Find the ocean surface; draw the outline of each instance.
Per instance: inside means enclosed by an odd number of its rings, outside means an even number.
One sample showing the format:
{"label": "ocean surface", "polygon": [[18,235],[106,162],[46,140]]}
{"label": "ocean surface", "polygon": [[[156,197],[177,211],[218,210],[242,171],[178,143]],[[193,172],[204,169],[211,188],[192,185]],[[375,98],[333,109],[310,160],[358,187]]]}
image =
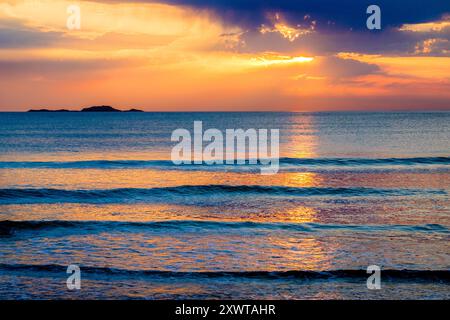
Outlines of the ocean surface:
{"label": "ocean surface", "polygon": [[[348,113],[0,113],[0,299],[450,299],[450,113]],[[195,120],[203,121],[203,129],[280,129],[280,169],[276,175],[260,175],[259,165],[174,165],[170,159],[171,149],[176,143],[169,140],[174,129],[183,128],[192,131]],[[81,290],[67,290],[67,267],[73,263],[81,268]],[[381,266],[381,290],[369,290],[366,285],[368,265]]]}

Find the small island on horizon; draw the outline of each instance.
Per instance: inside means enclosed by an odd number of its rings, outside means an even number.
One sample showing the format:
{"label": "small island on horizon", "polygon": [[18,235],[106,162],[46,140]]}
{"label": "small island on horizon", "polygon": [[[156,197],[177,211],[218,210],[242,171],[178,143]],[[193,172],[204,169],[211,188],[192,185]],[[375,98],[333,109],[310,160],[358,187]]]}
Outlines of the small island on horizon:
{"label": "small island on horizon", "polygon": [[135,109],[134,108],[127,110],[121,110],[108,106],[103,105],[101,106],[93,106],[84,108],[80,110],[56,109],[58,110],[44,109],[31,109],[26,112],[144,112],[143,110]]}

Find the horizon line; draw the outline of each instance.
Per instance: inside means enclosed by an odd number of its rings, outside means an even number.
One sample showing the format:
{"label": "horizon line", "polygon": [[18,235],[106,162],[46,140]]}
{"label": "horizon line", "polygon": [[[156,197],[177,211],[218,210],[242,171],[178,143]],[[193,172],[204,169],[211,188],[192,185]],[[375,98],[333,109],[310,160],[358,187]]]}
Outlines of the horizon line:
{"label": "horizon line", "polygon": [[[343,112],[358,112],[362,113],[367,112],[367,113],[386,112],[412,112],[410,113],[419,112],[450,112],[450,108],[446,109],[383,109],[379,110],[371,109],[353,109],[333,110],[335,109],[311,110],[250,110],[246,109],[238,110],[190,110],[151,110],[143,110],[141,108],[139,113],[328,113],[332,112],[336,113]],[[126,110],[120,110],[117,112],[104,112],[100,111],[84,112],[78,110],[66,109],[66,111],[57,112],[60,109],[47,109],[50,111],[30,112],[30,110],[41,110],[39,109],[17,110],[0,110],[0,113],[47,113],[45,112],[54,113],[64,113],[66,112],[73,113],[131,113]]]}

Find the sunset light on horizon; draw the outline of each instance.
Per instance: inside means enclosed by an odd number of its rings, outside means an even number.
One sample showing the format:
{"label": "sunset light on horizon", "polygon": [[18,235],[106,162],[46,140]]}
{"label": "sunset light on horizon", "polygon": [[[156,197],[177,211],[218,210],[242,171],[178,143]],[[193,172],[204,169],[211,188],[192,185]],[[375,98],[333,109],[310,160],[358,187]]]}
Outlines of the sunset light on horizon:
{"label": "sunset light on horizon", "polygon": [[326,8],[316,8],[305,2],[296,6],[284,1],[258,5],[253,15],[250,7],[233,1],[214,4],[191,1],[79,1],[81,24],[80,30],[69,30],[65,24],[70,14],[66,10],[73,2],[61,0],[16,0],[0,2],[0,111],[23,111],[31,108],[78,109],[83,106],[107,104],[119,107],[137,107],[150,111],[297,111],[346,110],[448,110],[450,106],[450,16],[443,11],[424,12],[422,17],[418,10],[412,18],[404,19],[405,14],[386,4],[382,30],[368,30],[365,26],[366,14],[362,5],[358,16],[350,19],[337,7],[334,15]]}
{"label": "sunset light on horizon", "polygon": [[[323,311],[362,314],[368,310],[382,310],[400,300],[399,311],[415,313],[433,300],[432,307],[448,305],[450,289],[450,0],[96,0],[0,0],[0,303],[10,299],[13,312],[43,306],[42,315],[60,306],[59,316],[73,311],[88,312],[81,300],[103,312],[127,315],[137,311],[156,319],[289,319],[311,313],[320,316]],[[128,308],[121,301],[142,300]]]}

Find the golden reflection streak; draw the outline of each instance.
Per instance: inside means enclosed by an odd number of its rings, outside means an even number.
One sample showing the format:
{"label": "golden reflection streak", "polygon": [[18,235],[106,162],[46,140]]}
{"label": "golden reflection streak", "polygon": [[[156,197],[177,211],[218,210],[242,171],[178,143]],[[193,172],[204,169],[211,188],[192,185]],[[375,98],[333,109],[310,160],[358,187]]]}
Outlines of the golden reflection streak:
{"label": "golden reflection streak", "polygon": [[291,135],[287,136],[287,141],[281,141],[281,148],[280,153],[287,157],[298,158],[313,158],[318,156],[316,151],[318,144],[318,139],[316,134],[317,130],[315,127],[314,117],[312,115],[302,114],[294,114],[292,116],[292,125],[295,126],[295,130],[290,130]]}
{"label": "golden reflection streak", "polygon": [[[330,245],[329,242],[326,250],[320,241],[313,237],[305,237],[300,239],[291,237],[287,239],[278,236],[268,237],[268,240],[274,248],[266,252],[267,256],[274,257],[274,258],[281,257],[289,261],[283,261],[283,267],[287,270],[329,270],[332,266],[332,262],[334,259],[332,252],[336,251],[338,244]],[[271,266],[277,268],[276,263]]]}
{"label": "golden reflection streak", "polygon": [[269,177],[254,173],[209,171],[188,171],[168,170],[164,171],[141,169],[137,170],[131,169],[110,170],[96,169],[10,169],[4,170],[0,169],[2,188],[20,187],[25,188],[37,186],[41,188],[54,188],[71,190],[86,189],[144,188],[172,187],[184,185],[231,185],[235,186],[242,185],[284,186],[297,187],[318,187],[324,183],[324,178],[321,174],[312,172],[282,172]]}
{"label": "golden reflection streak", "polygon": [[290,209],[286,209],[284,215],[285,215],[287,220],[292,222],[299,223],[309,223],[318,221],[317,216],[316,218],[317,211],[316,209],[309,207],[301,206],[300,206]]}
{"label": "golden reflection streak", "polygon": [[[331,267],[331,262],[334,257],[330,254],[337,248],[329,248],[325,249],[317,239],[313,237],[300,240],[291,238],[287,241],[278,237],[274,237],[270,239],[273,245],[281,247],[289,252],[289,256],[292,261],[288,266],[294,270],[325,270]],[[316,149],[318,144],[314,120],[313,116],[302,114],[294,114],[292,121],[299,132],[293,132],[287,144],[283,144],[288,149],[284,152],[288,157],[299,158],[313,158],[317,157]],[[279,175],[284,179],[280,185],[285,185],[299,187],[318,187],[325,184],[324,179],[320,174],[312,172],[297,172]],[[298,223],[308,223],[320,221],[317,217],[317,209],[303,206],[298,206],[294,208],[288,208],[284,210],[283,214],[286,220]],[[276,252],[271,253],[276,255]]]}

